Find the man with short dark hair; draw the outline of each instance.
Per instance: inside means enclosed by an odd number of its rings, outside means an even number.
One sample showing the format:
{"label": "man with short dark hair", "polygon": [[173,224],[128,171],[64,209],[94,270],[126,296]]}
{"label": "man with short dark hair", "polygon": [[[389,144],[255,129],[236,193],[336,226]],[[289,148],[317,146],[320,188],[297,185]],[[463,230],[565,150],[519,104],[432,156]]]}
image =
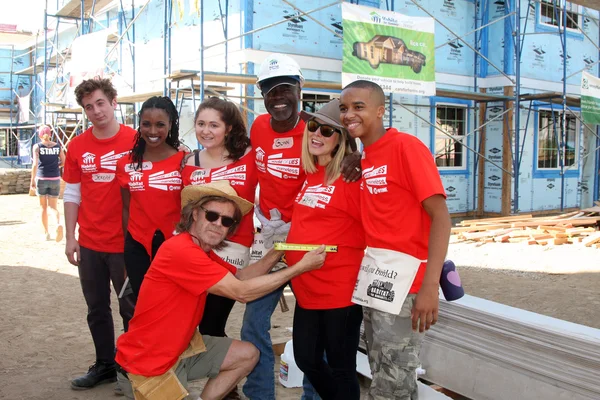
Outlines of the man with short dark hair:
{"label": "man with short dark hair", "polygon": [[[400,132],[393,128],[384,129],[385,96],[380,86],[370,81],[359,80],[347,85],[342,91],[340,105],[341,120],[351,136],[360,139],[364,147],[362,158],[361,213],[368,248],[359,275],[353,301],[363,305],[366,340],[373,379],[367,398],[371,400],[404,399],[417,399],[416,369],[419,365],[419,351],[426,330],[437,321],[439,280],[448,246],[451,225],[442,182],[430,150],[415,136]],[[378,304],[369,293],[359,298],[356,291],[372,282],[375,286],[385,280],[379,276],[369,276],[364,266],[371,263],[383,269],[393,268],[393,281],[386,280],[383,290],[393,286],[395,294],[386,299],[387,305]]]}
{"label": "man with short dark hair", "polygon": [[[245,303],[264,296],[299,274],[321,267],[325,259],[324,246],[306,254],[296,265],[271,274],[267,274],[284,253],[272,250],[262,259],[243,269],[236,269],[213,253],[212,249],[223,246],[225,237],[233,234],[243,216],[253,209],[253,204],[238,196],[227,180],[219,180],[204,185],[188,186],[182,191],[182,216],[177,228],[179,234],[163,243],[145,276],[129,331],[118,338],[116,359],[121,369],[119,381],[127,397],[133,398],[135,391],[149,399],[165,400],[180,399],[188,394],[185,388],[188,381],[209,377],[200,398],[205,400],[220,399],[231,391],[241,379],[250,373],[258,361],[259,353],[253,344],[224,337],[216,337],[199,334],[196,329],[203,315],[207,293],[223,296]],[[151,397],[146,388],[151,388],[158,397]]]}
{"label": "man with short dark hair", "polygon": [[[77,101],[93,126],[69,142],[63,177],[66,184],[64,199],[66,238],[66,255],[70,263],[78,267],[82,290],[88,308],[87,321],[96,349],[96,361],[89,369],[88,373],[71,381],[71,388],[78,390],[89,389],[99,384],[116,381],[116,371],[114,361],[115,339],[114,326],[110,304],[110,286],[111,280],[116,293],[120,293],[125,282],[125,270],[123,254],[124,244],[121,216],[122,203],[119,186],[115,176],[117,160],[129,152],[133,146],[136,130],[118,123],[114,114],[117,104],[117,93],[109,79],[89,79],[76,86],[75,93]],[[133,314],[135,301],[132,294],[125,294],[119,301],[119,308],[125,331]],[[77,239],[75,235],[77,223],[79,227]]]}

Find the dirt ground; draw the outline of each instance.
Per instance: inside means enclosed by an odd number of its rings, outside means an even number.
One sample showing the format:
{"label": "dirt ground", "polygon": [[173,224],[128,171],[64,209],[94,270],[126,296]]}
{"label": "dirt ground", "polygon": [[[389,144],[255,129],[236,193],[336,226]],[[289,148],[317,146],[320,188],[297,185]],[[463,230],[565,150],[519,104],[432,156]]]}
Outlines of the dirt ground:
{"label": "dirt ground", "polygon": [[[39,220],[38,198],[22,195],[0,196],[0,399],[86,399],[91,400],[117,398],[112,394],[113,385],[104,385],[86,392],[77,392],[70,389],[69,380],[85,371],[94,360],[93,346],[86,322],[86,310],[77,275],[77,269],[69,264],[64,255],[64,242],[59,244],[45,240]],[[472,295],[594,327],[600,328],[600,279],[598,258],[600,250],[582,249],[574,246],[540,250],[506,244],[477,246],[466,244],[451,245],[449,257],[457,263],[466,291]],[[279,309],[274,313],[272,334],[275,342],[282,342],[291,337],[292,312],[282,313]],[[228,332],[232,337],[239,337],[244,305],[237,304],[231,316]],[[288,400],[300,398],[300,389],[286,389],[277,383],[278,399]],[[113,313],[119,332],[122,328],[117,309]],[[192,393],[198,395],[203,383],[192,385]],[[293,297],[290,293],[287,297],[289,307],[293,310]]]}

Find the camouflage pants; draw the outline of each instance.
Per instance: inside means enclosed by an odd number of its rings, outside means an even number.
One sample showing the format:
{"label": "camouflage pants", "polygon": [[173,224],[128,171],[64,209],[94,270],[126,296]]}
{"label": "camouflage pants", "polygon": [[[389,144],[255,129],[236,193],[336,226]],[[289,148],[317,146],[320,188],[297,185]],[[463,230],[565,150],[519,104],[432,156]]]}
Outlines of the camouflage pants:
{"label": "camouflage pants", "polygon": [[364,317],[365,339],[367,346],[370,365],[373,377],[370,389],[367,395],[366,400],[418,400],[416,369],[420,365],[419,358],[420,349],[424,334],[412,331],[411,312],[416,295],[408,295],[403,305],[399,316],[364,307]]}

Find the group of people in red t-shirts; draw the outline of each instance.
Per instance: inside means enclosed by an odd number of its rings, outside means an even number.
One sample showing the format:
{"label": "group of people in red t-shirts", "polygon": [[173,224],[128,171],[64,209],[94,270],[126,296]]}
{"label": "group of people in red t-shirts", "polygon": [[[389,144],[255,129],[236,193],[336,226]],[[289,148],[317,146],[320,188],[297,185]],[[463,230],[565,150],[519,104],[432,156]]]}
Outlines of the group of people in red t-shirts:
{"label": "group of people in red t-shirts", "polygon": [[[85,81],[76,88],[77,100],[94,126],[70,142],[65,163],[66,256],[78,268],[88,311],[88,322],[96,349],[96,361],[86,374],[71,381],[72,389],[86,389],[120,378],[116,391],[132,398],[138,394],[174,393],[192,379],[211,377],[200,398],[238,399],[237,382],[247,376],[242,392],[250,399],[275,399],[273,350],[269,334],[271,316],[287,283],[291,282],[296,301],[293,328],[294,356],[305,377],[303,399],[360,399],[360,388],[356,374],[356,356],[363,319],[373,379],[368,399],[411,398],[416,392],[416,371],[422,335],[437,319],[439,277],[447,248],[450,225],[443,187],[429,150],[415,137],[382,127],[385,97],[379,85],[359,80],[345,87],[340,97],[314,112],[297,112],[304,78],[298,64],[288,56],[274,53],[262,63],[257,80],[268,113],[255,118],[248,137],[245,122],[236,104],[213,97],[202,102],[194,117],[195,135],[203,150],[191,152],[180,151],[178,112],[168,97],[151,97],[140,107],[138,131],[120,124],[115,120],[116,91],[107,79]],[[356,295],[357,279],[372,279],[360,270],[366,256],[380,267],[384,260],[418,259],[412,276],[404,283],[405,293],[397,296],[398,312],[378,308],[377,303],[363,303]],[[236,300],[246,302],[240,342],[226,337],[225,324]],[[110,305],[110,281],[117,293],[125,330],[116,347]],[[274,242],[337,246],[337,252],[324,253],[324,246],[310,252],[273,250]],[[363,143],[364,151],[358,154],[356,137]],[[255,230],[252,208],[261,224]],[[125,275],[129,278],[132,290],[125,290]],[[258,206],[253,207],[259,185]]]}

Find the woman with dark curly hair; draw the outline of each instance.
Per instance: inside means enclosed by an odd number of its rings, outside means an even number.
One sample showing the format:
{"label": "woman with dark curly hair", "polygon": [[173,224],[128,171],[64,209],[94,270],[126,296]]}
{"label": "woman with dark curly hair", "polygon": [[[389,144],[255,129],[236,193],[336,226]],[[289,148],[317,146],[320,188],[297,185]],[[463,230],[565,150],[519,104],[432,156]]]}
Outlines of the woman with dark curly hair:
{"label": "woman with dark curly hair", "polygon": [[[254,152],[251,147],[244,119],[236,104],[214,97],[206,100],[200,105],[195,115],[195,129],[196,137],[203,149],[190,155],[182,172],[184,186],[205,184],[217,180],[228,180],[239,196],[253,203],[257,185],[257,177]],[[250,262],[250,248],[253,242],[254,230],[252,213],[248,213],[242,220],[236,233],[226,241],[226,247],[215,251],[223,260],[238,268],[245,268]],[[225,325],[230,312],[235,302],[231,299],[209,294],[203,319],[199,327],[202,334],[214,336],[225,336]]]}
{"label": "woman with dark curly hair", "polygon": [[179,144],[179,118],[177,110],[170,98],[154,96],[145,101],[139,113],[139,126],[134,146],[128,156],[123,157],[118,161],[116,174],[120,185],[123,202],[123,230],[125,234],[124,258],[127,272],[133,292],[138,295],[145,275],[159,247],[164,241],[172,236],[176,224],[179,220],[182,184],[180,168],[185,153],[178,150]]}

